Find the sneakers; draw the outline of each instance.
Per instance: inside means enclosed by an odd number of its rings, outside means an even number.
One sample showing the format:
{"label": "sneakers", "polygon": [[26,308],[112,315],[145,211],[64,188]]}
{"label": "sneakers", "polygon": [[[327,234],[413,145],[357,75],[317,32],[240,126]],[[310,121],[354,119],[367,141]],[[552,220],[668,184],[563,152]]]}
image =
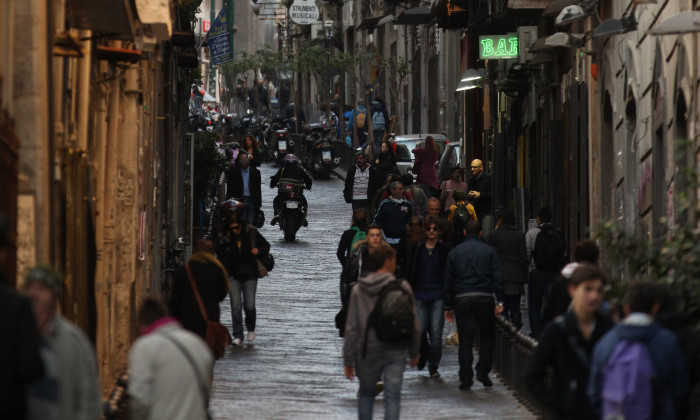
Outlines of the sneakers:
{"label": "sneakers", "polygon": [[247,335],[247,340],[250,342],[254,341],[256,337],[256,333],[253,331],[249,331]]}
{"label": "sneakers", "polygon": [[437,368],[430,367],[429,369],[429,373],[431,378],[437,378],[441,376]]}
{"label": "sneakers", "polygon": [[484,387],[491,387],[493,386],[493,382],[490,379],[487,373],[484,375],[477,375],[477,380],[482,383]]}
{"label": "sneakers", "polygon": [[242,344],[242,339],[240,338],[234,338],[232,342],[233,345],[236,346],[241,346]]}

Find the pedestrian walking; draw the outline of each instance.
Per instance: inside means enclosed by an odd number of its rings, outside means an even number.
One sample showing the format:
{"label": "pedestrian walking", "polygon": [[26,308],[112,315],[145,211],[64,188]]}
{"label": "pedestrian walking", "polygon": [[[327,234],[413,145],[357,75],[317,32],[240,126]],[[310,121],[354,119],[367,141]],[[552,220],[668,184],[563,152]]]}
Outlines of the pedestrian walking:
{"label": "pedestrian walking", "polygon": [[369,196],[371,192],[371,187],[374,182],[375,172],[371,170],[371,167],[364,152],[358,152],[355,156],[355,165],[348,170],[345,180],[345,184],[343,192],[344,198],[346,203],[351,203],[353,211],[359,208],[364,209],[369,214]]}
{"label": "pedestrian walking", "polygon": [[482,223],[484,231],[484,238],[488,236],[493,227],[492,204],[492,184],[490,175],[485,173],[482,161],[478,159],[474,159],[471,163],[472,176],[468,183],[468,198],[473,204],[478,218]]}
{"label": "pedestrian walking", "polygon": [[55,378],[58,391],[58,420],[94,420],[100,418],[101,402],[98,368],[94,348],[83,332],[59,313],[59,303],[63,289],[63,281],[58,272],[49,266],[39,265],[29,270],[22,286],[22,292],[31,302],[38,329],[54,360],[57,369]]}
{"label": "pedestrian walking", "polygon": [[355,244],[360,241],[366,238],[366,231],[368,224],[367,214],[364,208],[359,208],[354,210],[350,229],[346,230],[341,236],[336,254],[341,265],[345,265],[346,260],[352,252]]}
{"label": "pedestrian walking", "polygon": [[371,123],[374,142],[374,153],[379,153],[381,144],[383,140],[389,124],[389,115],[385,103],[382,98],[377,97],[370,103],[371,117]]}
{"label": "pedestrian walking", "polygon": [[386,242],[395,247],[397,246],[400,239],[405,236],[408,222],[413,213],[413,207],[410,202],[405,199],[404,194],[404,188],[402,182],[396,181],[390,184],[391,197],[382,201],[379,206],[373,222],[382,227],[382,232]]}
{"label": "pedestrian walking", "polygon": [[251,343],[256,339],[256,306],[255,302],[257,286],[259,275],[257,259],[266,256],[270,250],[270,245],[257,229],[252,228],[240,217],[239,213],[233,213],[228,215],[225,221],[216,251],[217,256],[221,260],[229,275],[233,345],[240,346],[243,342],[243,310],[245,314],[245,327],[248,332],[247,339]]}
{"label": "pedestrian walking", "polygon": [[364,148],[367,142],[368,109],[364,105],[364,99],[360,98],[357,101],[358,105],[352,112],[350,119],[349,132],[353,133],[356,127],[357,139],[357,145]]}
{"label": "pedestrian walking", "polygon": [[376,177],[377,180],[381,179],[384,183],[376,188],[373,193],[370,202],[370,220],[374,220],[376,213],[378,207],[384,199],[388,198],[390,194],[390,187],[391,183],[396,181],[400,181],[400,174],[385,175],[381,175],[378,171]]}
{"label": "pedestrian walking", "polygon": [[[378,383],[383,377],[384,391],[385,420],[394,420],[399,418],[401,389],[406,361],[406,353],[409,353],[411,367],[415,367],[418,360],[419,336],[419,324],[410,285],[404,280],[397,280],[394,274],[396,267],[396,258],[394,249],[386,244],[378,244],[370,254],[370,268],[374,271],[361,279],[351,290],[343,350],[345,376],[351,380],[356,374],[360,382],[358,405],[358,416],[360,420],[368,420],[373,418],[373,409]],[[383,298],[387,293],[389,285],[398,281],[398,289],[391,289],[402,296],[408,296],[409,313],[413,314],[412,327],[404,338],[388,341],[380,339],[380,330],[370,320],[375,312],[378,301],[385,302]],[[400,299],[403,304],[407,301]]]}
{"label": "pedestrian walking", "polygon": [[[590,361],[596,344],[612,326],[611,320],[600,312],[606,276],[598,267],[583,264],[574,273],[567,288],[572,296],[572,310],[559,320],[550,324],[544,329],[530,361],[525,377],[526,385],[535,398],[552,412],[555,419],[587,420],[596,418],[586,396],[590,367]],[[550,382],[549,370],[553,371]]]}
{"label": "pedestrian walking", "polygon": [[632,282],[627,288],[623,305],[626,316],[624,320],[608,331],[596,345],[593,353],[592,364],[588,386],[588,396],[594,411],[599,418],[614,418],[668,420],[675,419],[675,400],[682,398],[687,394],[688,380],[684,358],[677,340],[673,333],[654,322],[654,318],[660,307],[658,286],[643,282]]}
{"label": "pedestrian walking", "polygon": [[147,298],[142,303],[138,313],[138,324],[141,335],[133,344],[129,352],[129,369],[130,373],[127,389],[129,401],[131,420],[153,420],[160,419],[183,420],[205,420],[209,418],[207,413],[211,386],[214,357],[207,345],[199,336],[182,328],[176,320],[168,315],[166,307],[160,302],[152,298]]}
{"label": "pedestrian walking", "polygon": [[411,245],[409,263],[410,263],[408,280],[412,287],[415,296],[418,316],[420,321],[421,341],[420,358],[417,366],[420,371],[428,364],[430,378],[441,376],[438,370],[442,354],[442,336],[445,322],[444,315],[443,275],[445,270],[447,257],[450,250],[447,245],[439,241],[439,237],[441,221],[439,217],[432,215],[427,215],[422,224],[424,231],[425,239]]}
{"label": "pedestrian walking", "polygon": [[526,233],[526,242],[528,258],[531,262],[528,289],[528,305],[531,336],[536,339],[541,331],[540,324],[544,294],[558,275],[566,260],[566,242],[560,230],[551,222],[552,218],[551,211],[546,207],[539,210],[537,216],[537,222],[538,226],[531,229]]}
{"label": "pedestrian walking", "polygon": [[396,155],[387,141],[383,139],[380,143],[379,151],[375,152],[373,162],[375,171],[379,174],[386,176],[386,175],[399,174],[399,171],[396,162]]}
{"label": "pedestrian walking", "polygon": [[519,330],[522,326],[522,319],[520,305],[521,298],[524,293],[524,286],[527,282],[528,270],[528,265],[525,234],[515,226],[515,215],[512,210],[503,210],[500,215],[495,229],[488,238],[488,244],[494,247],[498,253],[501,263],[504,285],[504,317]]}
{"label": "pedestrian walking", "polygon": [[440,229],[440,241],[446,244],[451,249],[453,245],[452,236],[452,223],[448,222],[447,217],[442,217],[442,211],[440,201],[438,198],[432,197],[428,199],[426,206],[426,215],[433,215],[440,218],[441,222]]}
{"label": "pedestrian walking", "polygon": [[450,179],[443,181],[440,187],[440,198],[442,205],[442,210],[449,213],[451,206],[456,204],[453,194],[457,191],[462,191],[466,194],[468,190],[468,187],[466,183],[462,181],[462,172],[460,167],[457,166],[452,169]]}
{"label": "pedestrian walking", "polygon": [[[448,255],[445,272],[445,319],[450,322],[456,317],[459,341],[458,357],[460,366],[459,375],[461,390],[470,390],[473,384],[473,346],[475,333],[478,328],[480,338],[479,353],[479,360],[476,366],[476,378],[486,387],[494,386],[489,376],[492,366],[495,330],[495,317],[503,311],[503,283],[499,257],[495,249],[481,241],[481,225],[476,221],[470,221],[465,230],[466,240],[452,249]],[[497,303],[494,301],[495,294]]]}
{"label": "pedestrian walking", "polygon": [[235,165],[227,171],[227,190],[226,199],[233,198],[243,203],[245,207],[242,217],[247,224],[253,224],[257,214],[262,205],[261,180],[261,175],[259,170],[254,166],[250,165],[250,159],[248,155],[245,151],[241,150],[238,154]]}
{"label": "pedestrian walking", "polygon": [[397,263],[398,267],[397,272],[400,278],[409,279],[412,254],[412,247],[421,243],[425,238],[425,231],[423,227],[423,221],[419,216],[414,216],[409,219],[406,236],[401,239],[397,247]]}
{"label": "pedestrian walking", "polygon": [[[187,262],[192,273],[192,278],[197,288],[209,321],[220,322],[220,312],[219,303],[228,295],[229,287],[228,273],[221,262],[216,258],[214,245],[211,241],[202,239],[195,243],[194,252]],[[170,311],[173,317],[177,319],[183,327],[205,339],[207,326],[198,303],[185,266],[180,266],[176,272],[170,303]]]}
{"label": "pedestrian walking", "polygon": [[571,302],[571,297],[568,292],[568,283],[576,268],[582,264],[598,265],[599,249],[596,243],[589,239],[582,239],[576,243],[573,254],[574,262],[567,264],[560,272],[560,274],[545,291],[542,304],[542,313],[540,323],[540,328],[543,328],[559,316],[564,314],[569,310]]}
{"label": "pedestrian walking", "polygon": [[248,154],[249,161],[249,165],[255,167],[260,167],[262,162],[261,157],[259,151],[259,144],[257,139],[251,132],[245,135],[243,140],[241,150]]}
{"label": "pedestrian walking", "polygon": [[417,176],[416,183],[419,185],[425,185],[430,188],[433,197],[438,195],[438,181],[436,163],[439,157],[439,150],[433,136],[427,136],[423,147],[416,148],[412,150],[415,159],[412,171]]}
{"label": "pedestrian walking", "polygon": [[464,234],[467,224],[471,221],[478,221],[477,215],[474,206],[468,202],[466,194],[462,191],[458,191],[453,192],[453,196],[456,201],[455,204],[450,207],[450,212],[447,219],[451,226],[451,238],[454,245],[461,243],[465,238]]}
{"label": "pedestrian walking", "polygon": [[422,188],[417,187],[413,183],[413,176],[408,173],[401,174],[401,181],[404,186],[405,193],[409,198],[409,200],[413,206],[413,215],[422,218],[425,214],[428,198]]}
{"label": "pedestrian walking", "polygon": [[4,360],[4,365],[0,372],[0,418],[23,420],[27,418],[27,409],[28,389],[29,385],[38,381],[44,376],[45,370],[40,351],[41,339],[29,300],[8,287],[4,271],[7,267],[10,224],[6,216],[0,213],[0,360]]}

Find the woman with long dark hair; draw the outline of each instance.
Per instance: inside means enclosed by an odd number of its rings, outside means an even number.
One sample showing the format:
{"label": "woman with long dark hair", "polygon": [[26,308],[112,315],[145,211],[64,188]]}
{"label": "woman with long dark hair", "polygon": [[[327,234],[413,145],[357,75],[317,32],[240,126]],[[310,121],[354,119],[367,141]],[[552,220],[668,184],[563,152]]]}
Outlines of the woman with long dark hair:
{"label": "woman with long dark hair", "polygon": [[255,297],[257,288],[258,272],[257,258],[265,256],[269,253],[270,245],[260,233],[243,221],[239,212],[228,214],[225,218],[216,252],[230,276],[230,296],[231,304],[233,344],[239,346],[243,343],[243,312],[245,312],[245,326],[248,333],[247,338],[249,342],[255,341],[256,315]]}
{"label": "woman with long dark hair", "polygon": [[259,144],[255,136],[249,133],[245,135],[240,149],[248,153],[249,157],[250,165],[258,168],[261,164],[261,160],[259,154]]}
{"label": "woman with long dark hair", "polygon": [[337,256],[342,266],[345,265],[346,260],[352,251],[352,248],[355,242],[359,240],[364,239],[368,221],[367,213],[364,208],[359,208],[353,211],[351,226],[351,228],[345,231],[341,236],[337,251]]}
{"label": "woman with long dark hair", "polygon": [[439,155],[439,150],[433,136],[427,136],[424,146],[411,150],[415,157],[415,161],[413,169],[413,173],[417,175],[416,183],[425,185],[429,187],[434,197],[437,196],[438,188],[438,182],[437,169],[435,163],[437,162]]}

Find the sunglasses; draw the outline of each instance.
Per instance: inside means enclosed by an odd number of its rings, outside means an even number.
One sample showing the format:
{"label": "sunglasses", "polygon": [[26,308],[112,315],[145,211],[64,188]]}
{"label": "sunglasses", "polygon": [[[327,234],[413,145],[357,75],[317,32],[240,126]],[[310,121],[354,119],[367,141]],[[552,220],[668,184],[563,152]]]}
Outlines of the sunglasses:
{"label": "sunglasses", "polygon": [[431,226],[426,229],[428,231],[437,231],[435,232],[439,231],[439,227],[438,227],[434,225]]}

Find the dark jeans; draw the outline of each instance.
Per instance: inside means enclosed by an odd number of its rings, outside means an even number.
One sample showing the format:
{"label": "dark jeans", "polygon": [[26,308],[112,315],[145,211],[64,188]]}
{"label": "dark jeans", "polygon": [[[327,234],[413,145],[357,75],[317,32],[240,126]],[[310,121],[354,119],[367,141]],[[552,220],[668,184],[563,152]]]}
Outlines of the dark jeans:
{"label": "dark jeans", "polygon": [[384,135],[385,131],[384,130],[381,130],[377,131],[373,131],[374,143],[374,147],[375,157],[380,151],[381,145]]}
{"label": "dark jeans", "polygon": [[243,221],[251,225],[253,224],[257,211],[257,210],[253,202],[253,199],[249,196],[245,196],[242,200],[245,206],[242,216]]}
{"label": "dark jeans", "polygon": [[520,306],[521,296],[523,295],[504,295],[504,307],[503,316],[509,321],[519,330],[522,326],[522,318]]}
{"label": "dark jeans", "polygon": [[353,212],[358,209],[361,208],[365,210],[367,214],[368,218],[369,216],[369,200],[365,199],[363,200],[353,200],[352,203],[352,208]]}
{"label": "dark jeans", "polygon": [[538,337],[540,332],[542,308],[544,295],[551,284],[556,278],[558,276],[558,272],[546,272],[535,269],[530,273],[529,282],[528,312],[531,331],[531,337],[536,338]]}
{"label": "dark jeans", "polygon": [[255,331],[256,323],[256,314],[255,299],[257,284],[257,279],[241,281],[231,278],[230,283],[231,289],[230,294],[232,322],[232,334],[234,338],[243,339],[243,312],[245,312],[245,326],[247,331]]}
{"label": "dark jeans", "polygon": [[473,346],[476,331],[478,327],[480,340],[479,357],[476,367],[476,376],[485,376],[491,371],[494,347],[495,327],[495,303],[493,297],[485,296],[470,296],[456,299],[455,312],[459,341],[458,359],[460,366],[459,373],[460,383],[472,383],[474,374],[472,366],[473,362]]}
{"label": "dark jeans", "polygon": [[425,301],[420,300],[416,301],[417,311],[420,323],[421,337],[425,337],[427,331],[429,338],[429,343],[426,339],[427,348],[423,348],[424,344],[422,339],[421,348],[421,354],[428,354],[428,367],[437,369],[441,359],[442,351],[442,339],[444,324],[444,299],[433,300]]}

